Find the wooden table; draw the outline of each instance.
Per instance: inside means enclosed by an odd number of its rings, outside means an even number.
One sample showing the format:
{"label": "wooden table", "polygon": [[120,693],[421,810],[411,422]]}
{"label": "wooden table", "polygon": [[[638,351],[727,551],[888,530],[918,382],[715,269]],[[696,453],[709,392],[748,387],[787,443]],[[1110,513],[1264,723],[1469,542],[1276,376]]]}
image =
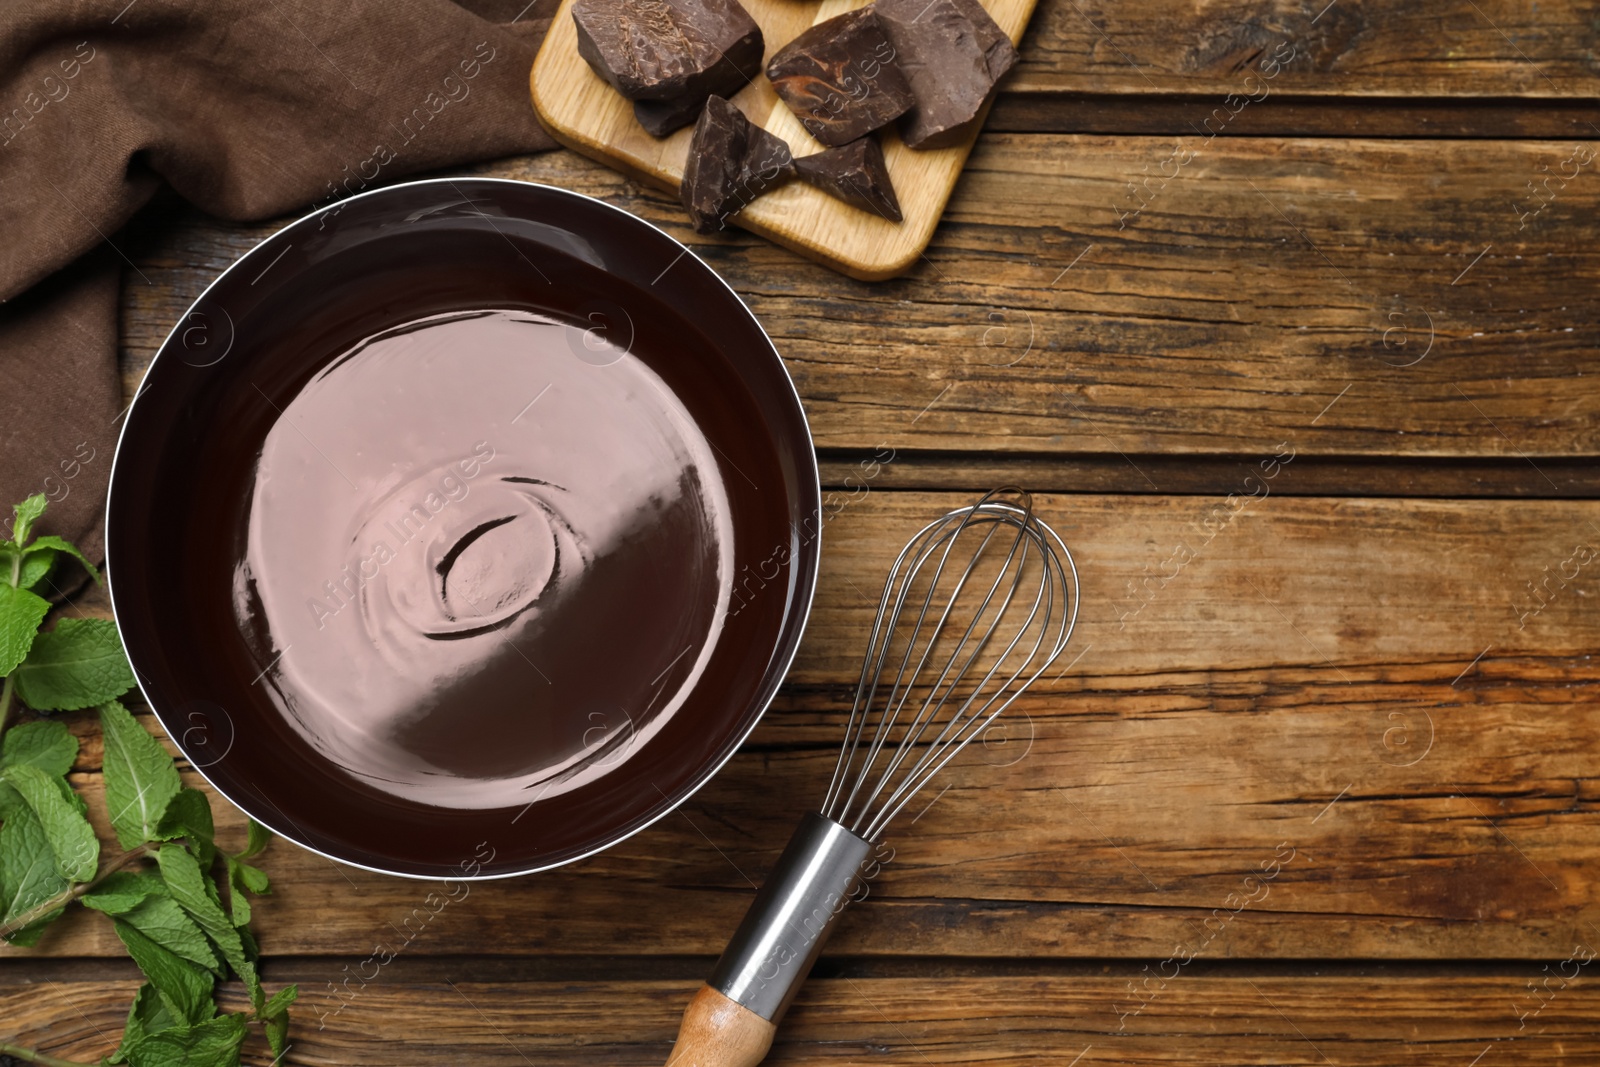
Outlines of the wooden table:
{"label": "wooden table", "polygon": [[[739,290],[771,332],[803,394],[834,503],[812,623],[789,683],[747,747],[679,813],[607,853],[552,874],[475,886],[406,941],[396,932],[433,887],[347,869],[280,842],[264,858],[280,892],[257,908],[268,981],[303,984],[289,1062],[311,1064],[649,1064],[663,1061],[681,1010],[828,771],[874,589],[894,548],[923,520],[1002,480],[1027,484],[1079,557],[1085,616],[1062,674],[1043,683],[892,839],[896,853],[867,903],[850,912],[783,1029],[772,1062],[1475,1065],[1600,1063],[1600,980],[1578,961],[1600,949],[1600,804],[1597,636],[1600,375],[1595,374],[1600,174],[1577,160],[1600,149],[1594,13],[1570,0],[1415,5],[1387,2],[1162,5],[1046,0],[926,260],[902,280],[854,283],[751,237],[696,238],[672,200],[564,152],[469,171],[554,183],[608,199],[686,240]],[[89,1059],[112,1048],[136,977],[104,922],[67,921],[34,951],[0,961],[0,1018],[27,1043]],[[166,330],[205,283],[273,226],[238,226],[163,208],[128,235],[142,274],[125,287],[125,366],[130,394]],[[352,978],[379,943],[401,951],[374,979]],[[896,457],[869,479],[861,463],[885,447]],[[88,745],[78,773],[94,778],[99,748]]]}

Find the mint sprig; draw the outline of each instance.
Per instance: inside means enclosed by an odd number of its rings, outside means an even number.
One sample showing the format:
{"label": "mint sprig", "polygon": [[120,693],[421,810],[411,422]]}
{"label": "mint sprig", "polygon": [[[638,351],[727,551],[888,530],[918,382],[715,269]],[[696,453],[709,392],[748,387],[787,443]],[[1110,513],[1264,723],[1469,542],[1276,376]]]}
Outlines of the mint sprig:
{"label": "mint sprig", "polygon": [[[105,916],[147,980],[134,997],[120,1044],[97,1064],[158,1067],[198,1064],[236,1067],[252,1023],[259,1023],[276,1062],[287,1048],[288,1009],[298,992],[291,984],[268,998],[259,981],[249,896],[269,893],[268,876],[248,861],[265,849],[271,835],[251,819],[244,848],[232,854],[217,847],[207,795],[183,785],[173,758],[119,701],[136,682],[111,620],[68,618],[41,632],[50,607],[40,589],[54,589],[58,567],[77,564],[98,583],[100,574],[75,546],[56,536],[29,536],[48,503],[41,493],[14,507],[13,540],[0,541],[0,885],[0,940],[31,946],[75,904]],[[24,707],[41,714],[95,708],[103,739],[103,789],[120,853],[106,858],[86,816],[87,805],[68,779],[80,748],[72,732],[58,719],[39,719],[7,729],[14,711]],[[231,975],[244,982],[252,1004],[249,1012],[218,1014],[215,983]],[[76,1067],[71,1062],[0,1042],[0,1055],[60,1067]]]}
{"label": "mint sprig", "polygon": [[134,686],[134,679],[114,622],[108,619],[62,618],[53,630],[37,633],[24,662],[14,670],[18,695],[28,706],[41,710],[76,710],[97,706],[125,693]]}

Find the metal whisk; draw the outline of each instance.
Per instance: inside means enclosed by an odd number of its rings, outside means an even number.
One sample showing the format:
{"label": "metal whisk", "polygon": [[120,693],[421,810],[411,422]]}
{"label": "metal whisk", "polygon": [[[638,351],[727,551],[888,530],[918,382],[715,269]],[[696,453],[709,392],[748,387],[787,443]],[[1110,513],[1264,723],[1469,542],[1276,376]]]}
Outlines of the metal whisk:
{"label": "metal whisk", "polygon": [[765,1057],[777,1026],[844,907],[864,891],[872,847],[910,800],[1039,677],[1068,645],[1078,611],[1078,580],[1071,554],[1058,535],[1034,515],[1029,494],[1008,486],[925,526],[899,554],[883,587],[837,767],[820,811],[805,815],[714,970],[685,1013],[668,1067],[752,1067]]}

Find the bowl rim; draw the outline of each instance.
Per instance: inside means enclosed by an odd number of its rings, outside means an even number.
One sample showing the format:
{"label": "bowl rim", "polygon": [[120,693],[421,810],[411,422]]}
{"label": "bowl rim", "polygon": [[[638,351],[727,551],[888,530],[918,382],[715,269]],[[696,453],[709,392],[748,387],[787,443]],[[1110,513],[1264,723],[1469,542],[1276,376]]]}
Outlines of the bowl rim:
{"label": "bowl rim", "polygon": [[[695,251],[652,222],[597,197],[545,183],[475,175],[407,180],[358,193],[307,211],[260,240],[220,272],[183,311],[159,345],[123,415],[108,479],[103,533],[108,592],[119,640],[127,647],[121,614],[117,608],[114,576],[111,572],[113,498],[118,484],[117,471],[135,409],[146,389],[145,383],[172,345],[173,339],[211,293],[229,277],[296,227],[359,201],[430,186],[445,187],[468,200],[456,183],[488,184],[519,187],[599,206],[632,224],[646,226],[680,249],[668,270],[686,255],[697,263],[747,315],[769,347],[789,391],[802,429],[815,500],[809,502],[819,536],[823,524],[821,482],[815,443],[801,397],[786,364],[763,324],[733,287]],[[348,867],[416,881],[492,881],[549,871],[584,860],[624,842],[673,813],[697,793],[734,757],[767,713],[795,659],[809,622],[821,566],[814,562],[787,612],[777,643],[782,665],[771,691],[758,698],[759,706],[722,755],[658,812],[588,850],[551,862],[488,873],[444,875],[391,869],[339,856],[300,840],[300,835],[283,832],[273,820],[264,819],[216,782],[207,769],[192,763],[147,689],[142,674],[127,656],[139,691],[164,732],[196,773],[218,794],[251,819],[300,848]],[[784,634],[792,625],[794,634],[786,652],[782,647]],[[816,554],[820,562],[820,538],[816,539]]]}

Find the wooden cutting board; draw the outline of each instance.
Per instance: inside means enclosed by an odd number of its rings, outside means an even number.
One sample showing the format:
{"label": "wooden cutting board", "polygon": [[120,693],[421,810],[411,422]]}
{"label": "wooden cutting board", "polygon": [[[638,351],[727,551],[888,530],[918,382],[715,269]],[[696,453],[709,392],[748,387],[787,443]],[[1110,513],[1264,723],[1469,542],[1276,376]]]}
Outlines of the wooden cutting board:
{"label": "wooden cutting board", "polygon": [[[973,144],[917,152],[906,147],[891,127],[882,134],[887,166],[905,218],[900,224],[847,205],[798,181],[759,198],[732,219],[733,223],[858,279],[873,281],[897,276],[913,266],[928,244]],[[692,125],[662,140],[649,135],[634,119],[631,103],[595,74],[578,53],[570,0],[563,0],[534,64],[530,78],[533,103],[544,126],[564,146],[675,193],[684,171]],[[867,0],[824,0],[818,6],[798,0],[742,0],[765,34],[765,60],[810,26],[866,4]],[[759,76],[733,98],[749,119],[786,140],[797,157],[823,150],[778,96],[767,78]],[[986,9],[1015,44],[1019,41],[1037,0],[982,0]]]}

